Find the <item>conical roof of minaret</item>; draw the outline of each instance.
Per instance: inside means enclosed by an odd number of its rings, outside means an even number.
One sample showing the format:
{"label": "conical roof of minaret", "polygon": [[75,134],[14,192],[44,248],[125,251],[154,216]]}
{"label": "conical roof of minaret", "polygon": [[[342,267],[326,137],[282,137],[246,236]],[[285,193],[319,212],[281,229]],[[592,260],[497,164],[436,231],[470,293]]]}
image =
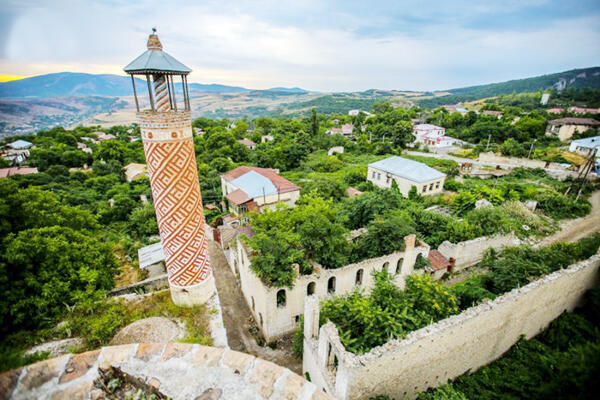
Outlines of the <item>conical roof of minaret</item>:
{"label": "conical roof of minaret", "polygon": [[125,72],[130,73],[153,73],[160,72],[180,74],[188,74],[192,70],[162,50],[162,45],[157,35],[153,32],[149,36],[147,44],[147,50],[130,63],[124,68]]}

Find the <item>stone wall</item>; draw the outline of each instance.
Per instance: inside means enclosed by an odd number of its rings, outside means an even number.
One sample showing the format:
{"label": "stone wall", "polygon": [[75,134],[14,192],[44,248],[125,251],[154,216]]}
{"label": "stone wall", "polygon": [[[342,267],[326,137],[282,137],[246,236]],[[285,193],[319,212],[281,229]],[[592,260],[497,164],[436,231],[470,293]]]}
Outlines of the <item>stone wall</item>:
{"label": "stone wall", "polygon": [[[314,385],[285,368],[253,356],[228,349],[181,343],[142,343],[118,346],[111,346],[79,354],[70,354],[36,363],[26,367],[0,374],[0,399],[80,399],[99,398],[100,393],[93,387],[93,381],[99,377],[98,369],[114,366],[154,387],[166,395],[176,400],[201,398],[205,399],[272,399],[333,400]],[[212,392],[213,396],[205,395]]]}
{"label": "stone wall", "polygon": [[[251,270],[249,255],[245,246],[237,238],[235,249],[228,259],[230,266],[235,274],[239,276],[242,292],[257,323],[266,340],[270,341],[295,330],[300,317],[304,312],[304,299],[310,291],[320,298],[348,293],[358,287],[369,290],[373,287],[372,271],[387,268],[389,272],[395,274],[394,282],[403,289],[405,277],[414,273],[414,266],[416,259],[419,254],[427,257],[430,248],[424,243],[415,243],[416,239],[415,235],[410,235],[405,238],[405,252],[397,252],[384,256],[366,260],[336,269],[326,269],[316,266],[314,272],[309,275],[299,275],[292,289],[267,287]],[[277,295],[278,291],[283,291],[285,298],[285,304],[277,305]],[[334,283],[335,289],[333,293],[329,291],[331,279]],[[361,275],[359,284],[357,284],[357,274]]]}
{"label": "stone wall", "polygon": [[521,242],[513,234],[507,235],[500,235],[489,237],[482,237],[467,241],[465,241],[454,244],[448,241],[442,242],[437,250],[444,255],[447,259],[453,258],[455,261],[454,271],[459,271],[481,261],[485,252],[490,248],[498,250],[503,247],[518,246]]}
{"label": "stone wall", "polygon": [[478,158],[478,162],[496,164],[507,166],[527,168],[543,168],[561,170],[566,170],[565,166],[559,163],[555,163],[532,159],[512,157],[497,156],[492,152],[481,152]]}
{"label": "stone wall", "polygon": [[119,296],[127,294],[134,294],[140,292],[147,292],[159,290],[169,287],[168,279],[166,272],[161,275],[150,278],[125,286],[113,289],[107,294],[110,296]]}
{"label": "stone wall", "polygon": [[404,340],[393,340],[362,355],[356,355],[345,351],[339,340],[336,326],[329,322],[318,330],[313,323],[319,319],[318,301],[307,299],[306,303],[305,318],[309,325],[305,327],[304,354],[303,367],[310,375],[312,382],[340,399],[365,399],[378,394],[386,394],[393,398],[414,398],[416,394],[431,387],[435,387],[470,370],[475,370],[497,359],[505,352],[524,334],[528,339],[538,334],[563,312],[573,310],[586,291],[599,283],[600,255],[596,255],[587,260],[546,276],[521,288],[515,289],[491,301],[472,307],[462,313],[410,333]]}

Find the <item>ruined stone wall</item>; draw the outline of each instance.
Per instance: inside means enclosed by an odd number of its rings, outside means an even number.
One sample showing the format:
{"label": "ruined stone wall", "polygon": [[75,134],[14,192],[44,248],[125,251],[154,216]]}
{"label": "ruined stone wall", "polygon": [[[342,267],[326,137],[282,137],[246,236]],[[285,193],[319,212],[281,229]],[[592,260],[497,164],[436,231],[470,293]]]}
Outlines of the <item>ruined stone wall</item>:
{"label": "ruined stone wall", "polygon": [[[414,398],[416,394],[431,387],[435,387],[470,370],[475,370],[497,359],[505,352],[523,335],[530,338],[541,332],[565,310],[573,310],[586,291],[599,283],[600,255],[596,255],[587,260],[551,274],[521,288],[515,289],[492,301],[470,308],[462,313],[411,333],[404,340],[393,340],[359,357],[340,348],[339,339],[334,325],[330,323],[322,326],[317,339],[305,330],[304,352],[308,355],[304,363],[305,372],[310,374],[312,381],[340,399],[365,399],[378,394],[386,394],[393,398]],[[306,314],[318,318],[313,306],[308,300]]]}
{"label": "ruined stone wall", "polygon": [[[405,238],[406,248],[404,252],[397,252],[384,256],[366,260],[336,269],[325,269],[317,266],[312,274],[298,276],[292,289],[267,287],[250,269],[250,261],[248,253],[244,245],[237,239],[236,256],[233,260],[233,270],[239,277],[243,294],[266,340],[269,341],[295,330],[300,316],[304,313],[304,300],[309,291],[309,284],[317,297],[323,298],[332,294],[328,291],[330,279],[335,279],[335,295],[348,293],[358,287],[362,288],[368,291],[373,287],[374,283],[371,275],[374,270],[380,271],[385,267],[391,273],[395,274],[394,282],[403,289],[405,277],[414,273],[414,266],[416,259],[420,253],[426,258],[430,249],[425,243],[419,243],[415,247],[415,235],[410,235]],[[285,293],[285,305],[277,305],[277,294],[280,290]],[[357,274],[361,274],[361,283],[357,285]]]}
{"label": "ruined stone wall", "polygon": [[437,249],[447,258],[454,258],[456,261],[454,271],[458,271],[481,261],[485,252],[490,248],[498,250],[504,247],[520,245],[519,239],[512,234],[508,235],[500,235],[489,237],[482,237],[467,241],[465,241],[454,244],[448,241],[443,241]]}

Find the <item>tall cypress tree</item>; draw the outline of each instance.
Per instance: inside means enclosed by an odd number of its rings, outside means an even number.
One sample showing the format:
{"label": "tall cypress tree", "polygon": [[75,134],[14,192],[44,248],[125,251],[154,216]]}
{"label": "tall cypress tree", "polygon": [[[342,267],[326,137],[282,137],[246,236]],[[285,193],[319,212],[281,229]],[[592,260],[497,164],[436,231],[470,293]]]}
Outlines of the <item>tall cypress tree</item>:
{"label": "tall cypress tree", "polygon": [[318,122],[316,109],[313,108],[312,111],[311,121],[312,127],[311,125],[312,136],[315,137],[318,135],[319,129],[319,124]]}

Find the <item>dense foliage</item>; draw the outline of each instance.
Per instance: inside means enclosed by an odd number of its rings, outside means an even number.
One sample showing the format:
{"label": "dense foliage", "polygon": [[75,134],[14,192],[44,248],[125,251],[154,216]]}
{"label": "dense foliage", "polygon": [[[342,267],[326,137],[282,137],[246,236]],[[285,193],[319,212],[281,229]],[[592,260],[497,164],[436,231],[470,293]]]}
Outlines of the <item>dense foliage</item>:
{"label": "dense foliage", "polygon": [[323,303],[321,309],[321,322],[330,321],[337,325],[341,341],[347,350],[356,353],[367,352],[372,348],[383,344],[393,338],[400,338],[412,331],[428,325],[434,321],[438,321],[458,312],[458,308],[455,297],[441,284],[435,281],[428,275],[415,275],[407,277],[405,290],[402,290],[392,282],[392,276],[384,271],[375,274],[375,285],[368,297],[359,291],[344,296],[336,297]]}
{"label": "dense foliage", "polygon": [[450,383],[419,395],[419,400],[441,400],[454,399],[458,400],[479,399],[594,399],[600,388],[600,318],[600,288],[587,292],[585,306],[575,312],[565,312],[542,333],[530,340],[521,339],[501,358],[473,373],[462,375]]}
{"label": "dense foliage", "polygon": [[520,287],[539,277],[568,266],[577,261],[588,258],[597,252],[600,245],[600,233],[590,237],[582,239],[575,243],[555,243],[544,248],[536,249],[526,246],[508,248],[499,253],[490,250],[480,265],[488,271],[473,275],[464,281],[453,286],[452,291],[457,298],[461,309],[465,309],[485,298],[493,298],[515,288]]}

